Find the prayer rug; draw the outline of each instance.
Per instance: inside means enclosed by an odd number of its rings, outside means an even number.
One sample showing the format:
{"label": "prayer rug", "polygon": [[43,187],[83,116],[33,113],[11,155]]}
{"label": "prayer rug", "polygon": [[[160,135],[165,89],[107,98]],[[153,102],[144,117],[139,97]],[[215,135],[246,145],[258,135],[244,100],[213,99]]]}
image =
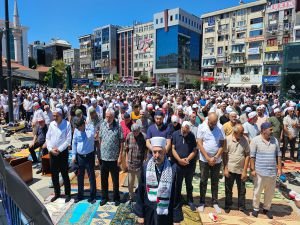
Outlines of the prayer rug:
{"label": "prayer rug", "polygon": [[89,225],[91,222],[99,206],[100,202],[99,200],[97,201],[93,204],[91,204],[85,200],[73,205],[68,211],[61,219],[58,224],[59,225]]}
{"label": "prayer rug", "polygon": [[67,203],[65,203],[65,199],[64,198],[60,198],[58,199],[54,202],[50,202],[51,198],[55,196],[54,195],[50,195],[45,201],[44,204],[51,218],[54,225],[58,224],[59,221],[70,208],[74,202],[73,198],[72,200]]}
{"label": "prayer rug", "polygon": [[201,225],[203,224],[201,220],[201,218],[198,212],[196,211],[192,211],[189,206],[183,206],[182,208],[184,217],[184,221],[181,222],[181,225]]}
{"label": "prayer rug", "polygon": [[114,203],[110,202],[103,206],[99,206],[99,207],[96,212],[91,222],[91,225],[108,225],[110,224],[112,219],[114,218],[117,211],[118,207],[115,206]]}
{"label": "prayer rug", "polygon": [[120,205],[117,210],[116,214],[112,220],[110,224],[111,225],[134,225],[136,222],[137,217],[136,216],[133,212],[132,214],[132,209],[130,205],[124,204],[120,204]]}

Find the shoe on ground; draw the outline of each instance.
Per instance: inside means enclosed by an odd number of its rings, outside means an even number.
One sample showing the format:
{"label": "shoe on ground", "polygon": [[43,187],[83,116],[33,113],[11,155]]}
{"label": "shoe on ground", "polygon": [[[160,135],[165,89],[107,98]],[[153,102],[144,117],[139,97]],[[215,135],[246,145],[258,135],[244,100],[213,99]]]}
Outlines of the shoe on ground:
{"label": "shoe on ground", "polygon": [[269,219],[273,219],[273,215],[271,211],[269,210],[265,210],[264,208],[263,212]]}
{"label": "shoe on ground", "polygon": [[39,174],[42,173],[42,169],[41,168],[35,172],[37,173],[35,174]]}
{"label": "shoe on ground", "polygon": [[100,206],[104,206],[108,201],[109,200],[104,199],[100,202]]}
{"label": "shoe on ground", "polygon": [[259,211],[253,210],[252,212],[252,216],[257,218],[259,213]]}
{"label": "shoe on ground", "polygon": [[199,207],[196,209],[200,212],[204,212],[205,204],[201,203]]}
{"label": "shoe on ground", "polygon": [[94,204],[96,201],[96,199],[94,198],[89,198],[88,201],[90,204]]}
{"label": "shoe on ground", "polygon": [[56,196],[52,197],[50,201],[53,202],[57,200],[60,196],[61,195],[54,195]]}
{"label": "shoe on ground", "polygon": [[83,200],[82,198],[76,198],[74,201],[74,203],[77,203]]}
{"label": "shoe on ground", "polygon": [[245,213],[247,211],[245,207],[239,207],[239,211]]}
{"label": "shoe on ground", "polygon": [[229,207],[225,207],[224,209],[225,213],[229,214],[227,213],[229,213],[231,209]]}
{"label": "shoe on ground", "polygon": [[120,205],[120,201],[116,200],[118,201],[115,201],[115,206],[119,206]]}
{"label": "shoe on ground", "polygon": [[188,204],[190,208],[192,211],[196,211],[196,207],[193,202],[189,202]]}
{"label": "shoe on ground", "polygon": [[67,195],[65,199],[65,203],[67,203],[71,200],[71,196],[69,195]]}

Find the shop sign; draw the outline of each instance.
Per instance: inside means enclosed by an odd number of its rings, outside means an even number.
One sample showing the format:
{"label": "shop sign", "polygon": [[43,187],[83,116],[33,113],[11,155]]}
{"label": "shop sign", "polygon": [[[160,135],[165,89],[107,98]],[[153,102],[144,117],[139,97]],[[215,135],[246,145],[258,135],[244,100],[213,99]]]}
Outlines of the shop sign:
{"label": "shop sign", "polygon": [[265,84],[275,84],[280,83],[280,76],[263,76],[262,82]]}
{"label": "shop sign", "polygon": [[214,77],[201,77],[201,81],[206,82],[214,82]]}
{"label": "shop sign", "polygon": [[93,86],[98,87],[99,87],[101,82],[97,81],[93,81],[92,85],[93,83]]}
{"label": "shop sign", "polygon": [[278,11],[284,10],[288,9],[293,8],[295,7],[294,2],[293,0],[289,0],[291,1],[280,2],[282,3],[273,4],[268,7],[267,8],[267,13]]}
{"label": "shop sign", "polygon": [[254,48],[250,48],[248,49],[248,53],[249,55],[260,54],[260,48],[258,47]]}
{"label": "shop sign", "polygon": [[250,37],[246,39],[248,41],[246,42],[250,42],[263,41],[264,40],[264,36],[257,36],[255,37]]}
{"label": "shop sign", "polygon": [[277,50],[279,50],[278,46],[268,46],[270,47],[266,47],[265,52],[279,51]]}
{"label": "shop sign", "polygon": [[72,81],[73,84],[77,84],[80,85],[85,84],[89,84],[89,79],[83,78],[73,78]]}
{"label": "shop sign", "polygon": [[250,77],[248,76],[241,76],[241,81],[242,83],[246,83],[250,82]]}

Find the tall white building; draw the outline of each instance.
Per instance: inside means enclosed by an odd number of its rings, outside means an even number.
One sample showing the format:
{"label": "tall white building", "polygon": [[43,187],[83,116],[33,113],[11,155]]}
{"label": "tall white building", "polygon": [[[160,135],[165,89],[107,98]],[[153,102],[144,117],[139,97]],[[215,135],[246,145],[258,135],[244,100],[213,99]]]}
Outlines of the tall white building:
{"label": "tall white building", "polygon": [[[16,61],[19,64],[21,64],[25,66],[28,66],[28,42],[27,35],[28,27],[22,26],[20,22],[20,18],[19,16],[17,0],[15,0],[14,5],[13,22],[10,23],[10,30],[11,28],[10,37],[10,47],[11,59]],[[6,58],[6,39],[5,32],[2,39],[2,56]],[[4,29],[5,27],[5,22],[4,20],[0,20],[0,29]]]}
{"label": "tall white building", "polygon": [[75,49],[71,49],[65,50],[63,52],[63,60],[66,65],[70,65],[72,70],[72,73],[73,77],[77,77],[79,76],[80,66],[80,53],[79,49],[73,48]]}
{"label": "tall white building", "polygon": [[153,71],[154,49],[154,28],[153,21],[146,23],[138,23],[134,25],[134,33],[133,44],[134,48],[133,53],[133,60],[134,76],[136,79],[141,75],[147,75],[149,79],[153,79]]}

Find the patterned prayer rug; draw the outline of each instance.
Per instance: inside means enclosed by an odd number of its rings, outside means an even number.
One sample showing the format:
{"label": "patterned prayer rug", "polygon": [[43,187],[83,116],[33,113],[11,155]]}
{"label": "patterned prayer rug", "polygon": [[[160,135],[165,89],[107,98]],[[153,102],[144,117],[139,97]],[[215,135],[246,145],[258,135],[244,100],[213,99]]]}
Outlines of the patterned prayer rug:
{"label": "patterned prayer rug", "polygon": [[91,222],[91,225],[108,225],[110,224],[112,219],[114,218],[117,211],[118,207],[115,206],[114,203],[113,203],[110,202],[103,206],[99,206]]}
{"label": "patterned prayer rug", "polygon": [[89,225],[91,222],[99,206],[100,202],[99,200],[92,204],[89,203],[85,200],[73,205],[72,206],[59,222],[58,225]]}
{"label": "patterned prayer rug", "polygon": [[110,224],[111,225],[134,225],[136,221],[136,216],[133,212],[132,214],[132,209],[130,205],[124,204],[120,204],[120,205],[117,210],[115,217],[112,220]]}
{"label": "patterned prayer rug", "polygon": [[44,204],[51,218],[54,225],[58,224],[59,221],[63,216],[70,208],[74,202],[73,198],[72,200],[67,203],[65,203],[65,199],[64,198],[60,198],[58,199],[54,202],[50,202],[50,199],[55,196],[54,195],[51,195],[45,200]]}

